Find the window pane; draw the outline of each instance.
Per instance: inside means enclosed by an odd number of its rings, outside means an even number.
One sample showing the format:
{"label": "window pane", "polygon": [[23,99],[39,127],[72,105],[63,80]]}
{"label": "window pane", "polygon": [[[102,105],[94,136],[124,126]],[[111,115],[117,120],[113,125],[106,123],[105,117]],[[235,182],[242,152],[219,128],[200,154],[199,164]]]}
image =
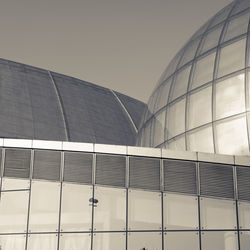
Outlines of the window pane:
{"label": "window pane", "polygon": [[216,126],[216,153],[225,154],[240,155],[249,153],[248,145],[246,119],[245,115],[231,119],[227,119],[217,123]]}
{"label": "window pane", "polygon": [[89,234],[82,234],[76,233],[74,234],[68,233],[66,234],[61,234],[60,237],[60,250],[90,250],[91,248],[91,235]]}
{"label": "window pane", "polygon": [[177,137],[171,140],[167,143],[166,148],[170,149],[171,150],[175,150],[179,151],[177,150],[181,151],[185,150],[186,146],[185,145],[185,136],[180,136],[178,137]]}
{"label": "window pane", "polygon": [[114,231],[125,230],[126,226],[126,190],[124,189],[113,188],[99,187],[95,187],[95,197],[98,201],[97,205],[94,210],[95,214],[94,215],[94,229],[98,231],[100,230],[109,231]]}
{"label": "window pane", "polygon": [[126,234],[124,233],[96,233],[98,234],[94,234],[93,241],[93,250],[125,250],[126,248]]}
{"label": "window pane", "polygon": [[129,230],[157,230],[161,229],[161,194],[157,192],[150,192],[135,190],[129,190],[128,211],[129,226]]}
{"label": "window pane", "polygon": [[223,25],[220,25],[220,26],[208,32],[204,38],[204,39],[201,46],[201,50],[200,54],[201,54],[217,46],[218,44],[218,43],[222,29]]}
{"label": "window pane", "polygon": [[216,95],[216,119],[224,118],[225,117],[245,111],[245,96],[244,79],[245,75],[244,73],[226,79],[216,83],[215,87]]}
{"label": "window pane", "polygon": [[226,232],[220,231],[221,232],[218,231],[214,232],[202,232],[202,238],[201,236],[202,244],[202,250],[238,250],[238,243],[237,236],[237,232],[233,232],[227,231]]}
{"label": "window pane", "polygon": [[164,201],[163,199],[164,205],[164,229],[175,230],[179,230],[198,229],[198,204],[197,197],[192,196],[188,196],[173,194],[164,194]]}
{"label": "window pane", "polygon": [[164,248],[168,250],[199,250],[199,236],[198,232],[167,232],[166,234],[165,232],[164,243]]}
{"label": "window pane", "polygon": [[169,92],[172,81],[172,78],[170,78],[166,83],[162,84],[162,85],[158,91],[159,91],[159,94],[155,105],[156,105],[155,109],[156,111],[160,109],[166,105],[167,104]]}
{"label": "window pane", "polygon": [[73,184],[69,184],[63,183],[62,193],[61,216],[61,231],[86,231],[91,230],[92,206],[89,200],[92,196],[92,187],[88,186]]}
{"label": "window pane", "polygon": [[172,91],[171,96],[171,100],[173,100],[180,96],[185,94],[187,91],[189,77],[191,66],[189,66],[177,73],[177,75],[173,83]]}
{"label": "window pane", "polygon": [[164,138],[165,122],[165,116],[166,112],[165,110],[163,111],[155,117],[154,122],[153,129],[154,129],[153,133],[153,137],[152,139],[153,143],[153,147],[157,146],[162,143],[164,142]]}
{"label": "window pane", "polygon": [[154,249],[161,250],[162,248],[162,237],[161,233],[157,232],[130,232],[128,235],[128,250],[139,250],[144,249],[149,250]]}
{"label": "window pane", "polygon": [[200,38],[197,39],[188,44],[184,49],[185,50],[183,56],[179,65],[179,68],[185,64],[193,59],[195,55],[197,48],[200,42]]}
{"label": "window pane", "polygon": [[0,249],[3,250],[25,250],[26,236],[27,235],[3,235],[1,236],[0,237]]}
{"label": "window pane", "polygon": [[212,126],[210,125],[195,130],[188,133],[187,134],[187,146],[189,151],[203,152],[214,153],[213,139],[213,135]]}
{"label": "window pane", "polygon": [[229,21],[226,33],[224,40],[225,41],[226,41],[233,38],[238,36],[247,32],[249,19],[249,12],[245,14],[233,19]]}
{"label": "window pane", "polygon": [[168,131],[166,131],[168,135],[168,138],[172,138],[173,137],[184,132],[185,128],[185,110],[186,98],[183,99],[175,103],[169,107],[167,115],[167,124]]}
{"label": "window pane", "polygon": [[28,238],[28,245],[27,250],[57,250],[57,244],[58,238],[56,234],[30,234]]}
{"label": "window pane", "polygon": [[20,191],[16,192],[2,192],[1,194],[0,207],[0,232],[4,233],[9,232],[13,233],[22,232],[26,232],[27,226],[28,203],[29,197],[29,191]]}
{"label": "window pane", "polygon": [[212,114],[211,110],[212,104],[211,106],[212,98],[212,87],[210,86],[206,88],[196,92],[196,93],[190,95],[189,99],[188,112],[188,128],[191,129],[195,127],[197,127],[203,124],[208,123],[212,121]]}
{"label": "window pane", "polygon": [[213,77],[215,55],[215,54],[216,53],[212,53],[200,59],[195,63],[194,68],[191,85],[191,89],[197,88],[197,87],[201,86],[206,83],[212,81]]}
{"label": "window pane", "polygon": [[250,229],[250,203],[246,202],[240,202],[238,203],[238,207],[239,223],[240,229]]}
{"label": "window pane", "polygon": [[203,198],[202,197],[200,201],[201,225],[202,229],[236,229],[236,212],[235,203],[234,201],[217,199]]}
{"label": "window pane", "polygon": [[245,232],[240,232],[240,249],[243,250],[249,250],[250,242],[250,232],[248,231],[243,231]]}
{"label": "window pane", "polygon": [[[246,89],[246,91],[245,89],[247,95],[246,98],[248,102],[247,105],[247,109],[249,112],[250,108],[250,71],[248,71],[247,74]],[[250,47],[249,45],[249,49],[250,51]],[[250,54],[249,57],[250,59]],[[249,40],[250,42],[250,39]]]}
{"label": "window pane", "polygon": [[245,64],[245,55],[246,39],[240,39],[242,40],[233,43],[221,49],[220,53],[218,69],[218,77],[231,73],[244,68]]}
{"label": "window pane", "polygon": [[14,190],[25,189],[29,189],[30,187],[30,180],[24,179],[19,179],[3,178],[2,181],[2,190]]}
{"label": "window pane", "polygon": [[33,181],[32,184],[31,194],[30,209],[29,230],[33,232],[42,232],[47,231],[54,232],[58,230],[59,209],[60,193],[60,183],[45,182],[37,181]]}

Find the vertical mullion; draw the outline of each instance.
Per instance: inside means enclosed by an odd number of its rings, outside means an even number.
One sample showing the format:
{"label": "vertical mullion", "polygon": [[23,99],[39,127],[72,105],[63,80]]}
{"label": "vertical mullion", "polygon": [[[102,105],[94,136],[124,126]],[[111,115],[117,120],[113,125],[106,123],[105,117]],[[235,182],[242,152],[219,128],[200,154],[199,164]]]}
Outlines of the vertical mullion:
{"label": "vertical mullion", "polygon": [[[95,187],[95,183],[96,167],[96,155],[94,152],[93,154],[92,171],[92,199],[94,199],[94,195],[95,195],[94,191]],[[91,250],[93,249],[93,245],[94,229],[94,204],[93,202],[91,203],[92,207],[92,213],[91,228],[90,227],[91,235]]]}
{"label": "vertical mullion", "polygon": [[27,250],[28,249],[28,245],[29,231],[29,227],[30,211],[31,200],[32,184],[33,171],[34,161],[34,151],[35,150],[31,149],[30,168],[30,181],[29,196],[28,205],[28,209],[27,214],[28,212],[27,219],[26,235],[26,239],[25,248]]}
{"label": "vertical mullion", "polygon": [[57,249],[59,250],[60,244],[61,227],[61,217],[62,201],[62,196],[63,182],[64,166],[64,153],[65,152],[61,151],[61,156],[60,173],[60,193],[59,208],[58,225],[58,240]]}

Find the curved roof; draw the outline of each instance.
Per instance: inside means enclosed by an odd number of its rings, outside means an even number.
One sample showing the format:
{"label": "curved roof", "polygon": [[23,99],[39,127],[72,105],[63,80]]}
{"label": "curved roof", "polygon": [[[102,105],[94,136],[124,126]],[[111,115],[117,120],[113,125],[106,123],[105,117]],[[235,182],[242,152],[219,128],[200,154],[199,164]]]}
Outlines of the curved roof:
{"label": "curved roof", "polygon": [[146,105],[139,101],[132,98],[99,86],[81,80],[56,73],[3,59],[0,59],[0,137],[31,139],[56,140],[127,145],[134,145],[136,138],[136,131],[140,121],[143,112]]}

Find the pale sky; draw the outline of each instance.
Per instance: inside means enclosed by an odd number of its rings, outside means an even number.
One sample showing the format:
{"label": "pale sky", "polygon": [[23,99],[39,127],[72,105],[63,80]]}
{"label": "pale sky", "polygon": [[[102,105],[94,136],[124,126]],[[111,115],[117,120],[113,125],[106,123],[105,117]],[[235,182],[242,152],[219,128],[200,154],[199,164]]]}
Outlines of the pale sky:
{"label": "pale sky", "polygon": [[146,102],[158,79],[174,55],[200,26],[223,7],[227,5],[232,0],[0,0],[0,57],[68,75],[112,89]]}

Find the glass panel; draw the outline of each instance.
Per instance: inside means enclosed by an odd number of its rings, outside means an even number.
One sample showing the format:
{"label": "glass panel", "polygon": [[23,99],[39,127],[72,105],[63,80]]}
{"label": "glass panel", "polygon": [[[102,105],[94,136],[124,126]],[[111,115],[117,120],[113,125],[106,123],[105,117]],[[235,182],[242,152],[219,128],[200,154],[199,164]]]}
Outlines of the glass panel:
{"label": "glass panel", "polygon": [[182,151],[186,149],[185,142],[185,137],[184,135],[182,136],[177,137],[172,140],[168,141],[167,145],[166,143],[166,148],[172,150]]}
{"label": "glass panel", "polygon": [[[29,230],[33,232],[42,232],[47,231],[54,232],[58,230],[59,209],[60,193],[60,183],[45,182],[39,181],[32,181],[30,208]],[[39,242],[40,238],[37,238]]]}
{"label": "glass panel", "polygon": [[213,136],[212,126],[210,124],[209,126],[203,127],[187,133],[187,147],[189,151],[203,152],[214,153]]}
{"label": "glass panel", "polygon": [[202,229],[236,229],[236,210],[235,203],[234,201],[217,199],[205,198],[201,198],[200,202],[201,224]]}
{"label": "glass panel", "polygon": [[198,229],[198,204],[197,197],[192,196],[188,196],[173,194],[164,194],[164,201],[163,199],[164,205],[164,229],[175,230],[181,230]]}
{"label": "glass panel", "polygon": [[192,77],[191,88],[192,89],[199,87],[208,82],[212,81],[213,77],[215,55],[215,54],[216,53],[214,53],[207,55],[200,59],[195,63],[193,71],[194,72]]}
{"label": "glass panel", "polygon": [[0,207],[0,232],[6,233],[7,232],[15,233],[20,232],[26,232],[27,226],[28,203],[29,197],[29,191],[20,191],[16,192],[2,192],[1,194]]}
{"label": "glass panel", "polygon": [[168,97],[170,88],[172,82],[172,78],[170,78],[166,83],[162,84],[160,88],[157,90],[159,93],[158,97],[156,101],[156,106],[155,110],[157,111],[166,105],[168,101]]}
{"label": "glass panel", "polygon": [[201,245],[202,243],[202,250],[238,250],[238,243],[237,236],[237,232],[233,232],[227,231],[225,232],[221,231],[217,231],[215,232],[202,232],[201,241],[202,239]]}
{"label": "glass panel", "polygon": [[74,234],[68,233],[66,234],[61,234],[60,237],[60,250],[90,250],[91,248],[91,235],[89,234],[82,234],[76,233]]}
{"label": "glass panel", "polygon": [[249,153],[248,144],[247,132],[246,119],[245,115],[231,119],[227,119],[217,123],[216,126],[216,153],[225,154],[240,155]]}
{"label": "glass panel", "polygon": [[177,73],[177,75],[173,83],[171,98],[171,100],[173,100],[180,96],[185,94],[187,91],[189,77],[191,66],[189,66]]}
{"label": "glass panel", "polygon": [[0,249],[3,250],[24,250],[25,248],[26,239],[26,235],[1,235],[0,238]]}
{"label": "glass panel", "polygon": [[245,232],[240,232],[240,249],[243,250],[249,250],[250,242],[250,232],[244,231]]}
{"label": "glass panel", "polygon": [[141,250],[146,249],[144,250],[149,250],[153,249],[160,250],[162,249],[162,237],[161,233],[157,232],[130,232],[128,235],[128,250]]}
{"label": "glass panel", "polygon": [[168,135],[168,138],[171,138],[175,136],[184,132],[185,128],[185,110],[186,98],[183,99],[175,103],[169,107],[167,115],[167,125],[168,131],[166,131]]}
{"label": "glass panel", "polygon": [[238,205],[238,209],[239,223],[240,229],[250,229],[250,203],[248,202],[239,202]]}
{"label": "glass panel", "polygon": [[29,189],[30,187],[30,180],[24,179],[15,179],[7,178],[3,178],[2,181],[2,190],[14,190],[25,189]]}
{"label": "glass panel", "polygon": [[245,14],[240,16],[229,21],[227,29],[225,36],[224,41],[226,41],[233,38],[238,36],[247,32],[249,19],[249,13],[247,13]]}
{"label": "glass panel", "polygon": [[128,207],[128,216],[129,230],[160,230],[161,228],[161,193],[155,192],[150,192],[135,190],[129,190]]}
{"label": "glass panel", "polygon": [[164,142],[164,138],[165,122],[165,116],[166,112],[165,110],[163,111],[155,117],[154,122],[154,127],[153,125],[154,130],[152,134],[153,147],[157,146],[162,143]]}
{"label": "glass panel", "polygon": [[91,204],[89,200],[92,196],[92,187],[88,186],[73,184],[69,184],[63,183],[62,193],[61,216],[61,231],[86,231],[91,230],[92,212],[92,208]]}
{"label": "glass panel", "polygon": [[243,73],[226,79],[219,82],[215,84],[216,102],[216,106],[215,104],[216,110],[216,119],[218,119],[226,117],[245,111],[245,93],[244,82],[245,74]]}
{"label": "glass panel", "polygon": [[[246,93],[247,105],[247,107],[246,107],[249,112],[250,108],[250,71],[247,72],[246,87],[246,91],[245,89]],[[249,48],[250,50],[250,45]],[[249,57],[250,59],[250,54]],[[250,39],[249,40],[250,42]]]}
{"label": "glass panel", "polygon": [[57,248],[58,236],[55,234],[30,234],[28,238],[28,245],[27,250],[57,250]]}
{"label": "glass panel", "polygon": [[124,233],[96,233],[98,234],[94,234],[93,241],[93,250],[125,250],[126,248],[126,234]]}
{"label": "glass panel", "polygon": [[164,248],[168,250],[199,250],[199,233],[197,232],[167,232],[169,233],[165,233],[164,242]]}
{"label": "glass panel", "polygon": [[220,26],[208,32],[204,38],[203,42],[202,40],[201,50],[200,54],[201,54],[217,46],[221,33],[223,25],[220,25]]}
{"label": "glass panel", "polygon": [[195,40],[188,44],[184,49],[185,50],[182,58],[180,63],[178,67],[179,68],[185,64],[193,59],[194,57],[201,38],[199,38]]}
{"label": "glass panel", "polygon": [[219,62],[218,69],[218,77],[231,73],[244,68],[245,64],[245,55],[246,39],[242,39],[222,48],[220,52]]}
{"label": "glass panel", "polygon": [[210,86],[206,88],[196,92],[197,93],[191,94],[189,97],[188,110],[188,128],[191,129],[210,122],[212,121],[212,113],[211,109],[212,105],[211,106],[212,98],[212,86]]}
{"label": "glass panel", "polygon": [[126,226],[126,190],[124,189],[113,188],[101,187],[95,187],[95,197],[98,201],[95,208],[94,213],[95,211],[94,218],[94,229],[98,231],[100,230],[109,231],[116,231],[125,230]]}

